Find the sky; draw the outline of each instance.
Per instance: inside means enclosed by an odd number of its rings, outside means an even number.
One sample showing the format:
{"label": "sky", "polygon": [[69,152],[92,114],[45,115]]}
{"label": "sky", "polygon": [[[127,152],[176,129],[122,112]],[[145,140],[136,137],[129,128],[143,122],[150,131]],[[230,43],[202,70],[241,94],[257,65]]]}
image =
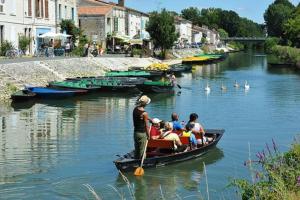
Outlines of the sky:
{"label": "sky", "polygon": [[[175,11],[179,13],[184,9],[190,7],[198,7],[199,9],[212,7],[216,8],[220,8],[224,10],[232,10],[238,13],[241,17],[245,17],[254,21],[258,23],[264,23],[263,15],[267,7],[275,0],[125,0],[125,6],[128,7],[145,12],[153,11],[156,10],[160,10],[161,8],[165,8],[168,10]],[[290,2],[296,5],[300,2],[300,0],[290,0]],[[118,0],[109,0],[114,2],[118,2]]]}

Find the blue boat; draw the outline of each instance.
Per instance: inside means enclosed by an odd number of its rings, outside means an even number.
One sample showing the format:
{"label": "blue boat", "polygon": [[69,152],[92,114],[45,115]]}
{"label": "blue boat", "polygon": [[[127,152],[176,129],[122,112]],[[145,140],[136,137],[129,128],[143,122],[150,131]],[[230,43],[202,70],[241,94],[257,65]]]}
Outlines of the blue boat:
{"label": "blue boat", "polygon": [[60,98],[73,96],[87,93],[89,91],[85,90],[68,90],[56,89],[44,87],[36,87],[28,86],[25,88],[31,92],[36,94],[36,97],[45,98]]}

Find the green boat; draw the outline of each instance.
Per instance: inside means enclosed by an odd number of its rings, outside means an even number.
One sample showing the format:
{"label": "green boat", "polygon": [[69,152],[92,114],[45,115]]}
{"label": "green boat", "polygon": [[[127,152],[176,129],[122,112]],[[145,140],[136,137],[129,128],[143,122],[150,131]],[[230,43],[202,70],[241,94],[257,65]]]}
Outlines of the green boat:
{"label": "green boat", "polygon": [[137,88],[144,93],[167,93],[174,92],[174,85],[172,85],[172,83],[164,81],[146,81],[142,84],[141,85],[137,85]]}
{"label": "green boat", "polygon": [[135,77],[129,78],[124,77],[122,78],[112,78],[99,77],[95,78],[89,78],[75,79],[71,79],[63,81],[58,81],[50,82],[48,86],[53,87],[66,88],[91,90],[116,91],[114,90],[126,91],[131,90],[135,88],[137,84],[141,84],[147,79],[143,78],[133,78]]}
{"label": "green boat", "polygon": [[111,71],[106,73],[105,76],[108,77],[141,77],[148,78],[161,77],[164,73],[163,71],[151,70],[131,70],[129,71]]}
{"label": "green boat", "polygon": [[151,73],[146,71],[110,71],[105,74],[105,76],[110,77],[150,77],[151,75]]}

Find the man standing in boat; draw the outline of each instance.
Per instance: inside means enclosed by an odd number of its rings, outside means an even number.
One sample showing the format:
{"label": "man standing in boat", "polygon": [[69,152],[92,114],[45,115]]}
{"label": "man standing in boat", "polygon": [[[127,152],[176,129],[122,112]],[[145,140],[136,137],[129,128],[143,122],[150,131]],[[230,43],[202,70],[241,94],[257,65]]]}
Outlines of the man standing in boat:
{"label": "man standing in boat", "polygon": [[148,114],[145,110],[145,106],[151,102],[151,99],[145,95],[143,95],[138,101],[138,105],[134,108],[133,113],[134,133],[135,156],[136,159],[140,159],[142,157],[144,150],[146,142],[150,137],[150,130],[148,122],[149,118]]}

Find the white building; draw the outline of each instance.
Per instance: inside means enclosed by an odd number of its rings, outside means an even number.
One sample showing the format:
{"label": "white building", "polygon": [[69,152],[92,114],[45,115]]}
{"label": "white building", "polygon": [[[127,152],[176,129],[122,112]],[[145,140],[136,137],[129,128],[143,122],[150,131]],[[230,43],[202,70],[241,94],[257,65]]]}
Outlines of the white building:
{"label": "white building", "polygon": [[127,20],[127,25],[126,29],[127,31],[127,35],[132,39],[150,39],[149,34],[146,30],[146,25],[149,20],[149,15],[144,13],[130,8],[126,8],[127,13],[127,17],[126,22]]}
{"label": "white building", "polygon": [[78,23],[76,11],[76,0],[0,0],[0,45],[6,40],[12,43],[16,49],[18,47],[19,39],[19,35],[24,35],[32,39],[27,53],[33,54],[36,49],[38,48],[41,43],[41,39],[37,37],[47,32],[57,32],[57,27],[60,21],[59,14],[59,5],[65,10],[61,12],[61,19],[74,19],[76,25]]}
{"label": "white building", "polygon": [[193,42],[192,41],[192,22],[190,21],[177,16],[175,16],[175,24],[176,30],[179,34],[178,42],[183,45],[184,44]]}
{"label": "white building", "polygon": [[65,19],[69,20],[73,20],[75,25],[78,26],[78,22],[77,5],[77,1],[75,0],[56,0],[56,7],[55,5],[56,13],[56,19],[57,31],[60,31],[59,25],[62,20]]}

